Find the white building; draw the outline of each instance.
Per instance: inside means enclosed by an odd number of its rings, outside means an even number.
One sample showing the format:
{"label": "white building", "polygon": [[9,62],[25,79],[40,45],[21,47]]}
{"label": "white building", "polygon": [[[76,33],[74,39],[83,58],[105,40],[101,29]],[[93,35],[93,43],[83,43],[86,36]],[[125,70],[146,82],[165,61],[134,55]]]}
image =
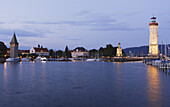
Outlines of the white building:
{"label": "white building", "polygon": [[78,57],[82,58],[85,58],[89,56],[89,54],[87,50],[85,48],[81,47],[78,47],[74,49],[73,52],[71,52],[72,57],[75,58],[80,58]]}
{"label": "white building", "polygon": [[33,47],[30,49],[30,53],[34,53],[40,56],[49,56],[49,52],[47,48],[44,48],[39,46],[37,47]]}

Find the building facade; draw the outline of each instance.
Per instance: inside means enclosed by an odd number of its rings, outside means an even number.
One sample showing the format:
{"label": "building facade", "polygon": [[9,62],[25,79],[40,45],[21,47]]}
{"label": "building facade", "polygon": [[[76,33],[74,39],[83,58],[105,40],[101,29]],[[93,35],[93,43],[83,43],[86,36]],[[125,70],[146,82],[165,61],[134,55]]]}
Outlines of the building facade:
{"label": "building facade", "polygon": [[71,52],[72,58],[87,58],[89,55],[88,51],[84,48],[82,47],[78,47],[76,48]]}
{"label": "building facade", "polygon": [[15,32],[13,36],[13,37],[10,43],[10,58],[18,58],[18,48],[19,44],[16,38]]}
{"label": "building facade", "polygon": [[30,49],[30,53],[34,53],[40,56],[49,56],[49,52],[47,48],[44,48],[39,46],[37,47],[33,47]]}
{"label": "building facade", "polygon": [[157,56],[159,52],[158,47],[158,37],[157,32],[158,26],[158,22],[156,22],[156,17],[152,17],[151,20],[152,20],[149,24],[150,33],[149,44],[149,55],[152,56]]}

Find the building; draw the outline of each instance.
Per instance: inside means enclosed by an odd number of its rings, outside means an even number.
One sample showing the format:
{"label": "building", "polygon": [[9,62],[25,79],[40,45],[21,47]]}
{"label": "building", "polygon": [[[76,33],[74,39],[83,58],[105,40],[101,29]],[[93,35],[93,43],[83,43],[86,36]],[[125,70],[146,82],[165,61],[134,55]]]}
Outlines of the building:
{"label": "building", "polygon": [[118,57],[119,57],[123,56],[121,46],[120,48],[120,43],[119,43],[117,48],[116,55]]}
{"label": "building", "polygon": [[156,17],[153,16],[151,19],[152,20],[149,24],[150,33],[149,44],[149,55],[152,56],[157,56],[159,51],[158,50],[158,37],[157,32],[158,26],[158,22],[156,22]]}
{"label": "building", "polygon": [[82,47],[78,47],[74,49],[71,53],[72,57],[75,58],[87,58],[89,55],[88,51],[84,48]]}
{"label": "building", "polygon": [[43,48],[41,45],[41,48],[39,44],[38,47],[33,47],[30,49],[30,53],[34,53],[40,56],[49,56],[49,52],[47,48]]}
{"label": "building", "polygon": [[18,46],[19,44],[16,38],[15,31],[12,39],[10,43],[10,58],[18,58]]}
{"label": "building", "polygon": [[26,55],[30,54],[30,50],[18,50],[18,53],[22,55]]}

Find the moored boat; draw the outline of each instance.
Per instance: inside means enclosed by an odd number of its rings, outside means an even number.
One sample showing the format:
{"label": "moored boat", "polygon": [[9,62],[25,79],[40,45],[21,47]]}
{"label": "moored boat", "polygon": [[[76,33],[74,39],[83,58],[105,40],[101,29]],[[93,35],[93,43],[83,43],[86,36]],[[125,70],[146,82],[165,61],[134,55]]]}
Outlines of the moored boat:
{"label": "moored boat", "polygon": [[21,61],[24,62],[29,62],[31,60],[28,58],[22,58]]}
{"label": "moored boat", "polygon": [[42,61],[47,61],[47,59],[48,58],[39,56],[35,59],[33,60],[37,62]]}
{"label": "moored boat", "polygon": [[22,61],[18,58],[10,58],[6,59],[6,62],[17,62]]}
{"label": "moored boat", "polygon": [[90,59],[85,60],[89,62],[96,61],[96,59],[94,58],[88,58]]}

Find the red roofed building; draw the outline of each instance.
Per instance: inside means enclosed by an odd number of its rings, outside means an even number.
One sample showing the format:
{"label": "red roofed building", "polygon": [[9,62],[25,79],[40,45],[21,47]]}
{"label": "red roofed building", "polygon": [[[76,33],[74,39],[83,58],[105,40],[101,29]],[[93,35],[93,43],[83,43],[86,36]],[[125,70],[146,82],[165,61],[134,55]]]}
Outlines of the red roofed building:
{"label": "red roofed building", "polygon": [[38,47],[33,47],[30,49],[30,53],[34,53],[40,56],[49,56],[49,52],[47,48],[43,48],[41,45],[41,48],[39,44]]}

